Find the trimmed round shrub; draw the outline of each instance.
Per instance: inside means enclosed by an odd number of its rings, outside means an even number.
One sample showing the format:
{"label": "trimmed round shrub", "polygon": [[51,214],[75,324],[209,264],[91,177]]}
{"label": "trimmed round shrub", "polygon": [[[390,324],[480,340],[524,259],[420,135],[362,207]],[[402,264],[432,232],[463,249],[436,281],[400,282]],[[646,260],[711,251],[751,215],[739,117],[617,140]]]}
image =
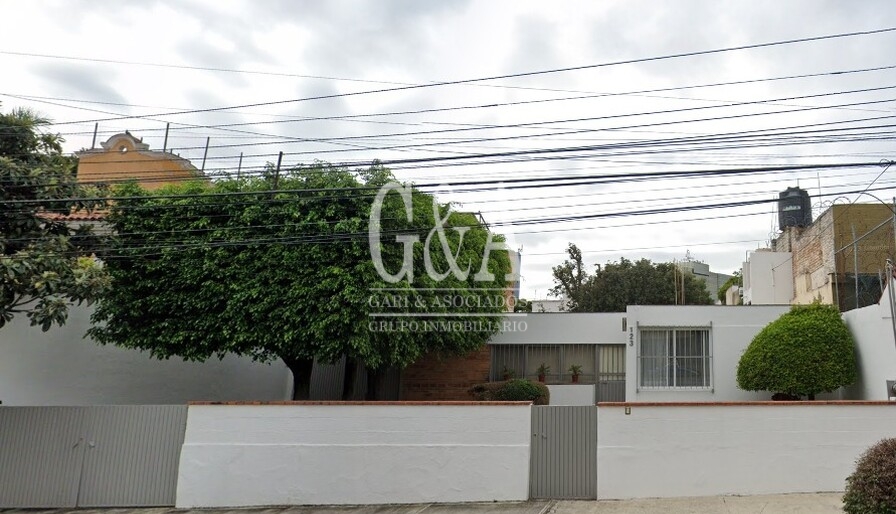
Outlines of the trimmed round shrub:
{"label": "trimmed round shrub", "polygon": [[474,385],[468,392],[480,401],[531,401],[536,405],[549,405],[549,390],[544,384],[524,379],[512,379],[507,381],[482,383]]}
{"label": "trimmed round shrub", "polygon": [[858,460],[854,473],[847,478],[845,494],[843,498],[845,512],[852,514],[889,514],[896,513],[896,439],[884,439],[867,450]]}
{"label": "trimmed round shrub", "polygon": [[741,357],[737,369],[737,384],[741,389],[753,391],[769,391],[799,397],[807,396],[812,400],[817,393],[834,391],[840,387],[854,383],[857,377],[857,370],[854,352],[854,341],[839,312],[835,306],[816,304],[796,306],[759,332]]}

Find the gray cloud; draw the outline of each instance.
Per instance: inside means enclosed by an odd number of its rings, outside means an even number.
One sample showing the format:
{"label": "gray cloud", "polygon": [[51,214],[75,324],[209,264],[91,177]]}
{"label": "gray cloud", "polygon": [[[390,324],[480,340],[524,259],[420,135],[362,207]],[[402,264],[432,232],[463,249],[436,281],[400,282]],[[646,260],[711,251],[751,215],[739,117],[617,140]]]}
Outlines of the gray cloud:
{"label": "gray cloud", "polygon": [[[75,98],[107,102],[122,103],[127,103],[127,99],[112,86],[116,73],[106,66],[83,64],[62,63],[58,62],[43,62],[31,66],[32,71],[46,81],[49,89],[53,94],[68,98]],[[125,110],[125,107],[114,107],[115,110]]]}

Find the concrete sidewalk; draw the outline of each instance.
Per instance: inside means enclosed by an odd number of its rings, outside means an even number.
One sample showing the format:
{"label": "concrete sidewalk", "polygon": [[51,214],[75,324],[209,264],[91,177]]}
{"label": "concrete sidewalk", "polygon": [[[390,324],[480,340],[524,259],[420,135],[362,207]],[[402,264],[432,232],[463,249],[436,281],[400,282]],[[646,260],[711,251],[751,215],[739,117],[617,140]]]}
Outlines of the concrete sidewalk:
{"label": "concrete sidewalk", "polygon": [[635,513],[640,514],[675,514],[679,513],[698,514],[717,514],[721,513],[742,514],[796,514],[837,513],[842,511],[842,493],[828,493],[790,494],[745,496],[727,496],[626,500],[574,501],[558,501],[548,512],[552,514],[588,514],[592,513],[607,514]]}
{"label": "concrete sidewalk", "polygon": [[742,514],[809,514],[842,512],[842,493],[812,493],[753,496],[726,496],[662,499],[571,501],[560,500],[546,501],[453,504],[383,505],[379,506],[283,507],[236,509],[207,509],[185,510],[166,508],[128,508],[28,510],[12,509],[0,509],[2,514],[459,514],[463,513],[484,514],[633,514],[717,514],[721,513]]}

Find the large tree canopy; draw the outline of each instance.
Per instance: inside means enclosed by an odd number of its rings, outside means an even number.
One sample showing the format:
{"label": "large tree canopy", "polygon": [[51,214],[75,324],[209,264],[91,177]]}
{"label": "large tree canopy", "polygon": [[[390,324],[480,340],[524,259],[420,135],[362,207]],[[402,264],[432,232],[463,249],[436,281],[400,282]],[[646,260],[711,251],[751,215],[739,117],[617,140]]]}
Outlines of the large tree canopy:
{"label": "large tree canopy", "polygon": [[555,286],[550,290],[553,295],[567,299],[566,309],[573,312],[624,312],[627,305],[669,305],[676,304],[699,305],[711,304],[712,300],[702,280],[687,272],[683,273],[672,263],[653,263],[646,258],[633,261],[623,258],[618,262],[610,262],[604,265],[597,265],[593,273],[588,273],[584,266],[581,252],[575,244],[570,244],[568,248],[569,258],[560,265],[553,268]]}
{"label": "large tree canopy", "polygon": [[54,215],[66,215],[75,210],[85,211],[96,207],[99,202],[77,199],[85,197],[96,197],[96,191],[79,186],[75,178],[76,160],[62,154],[61,139],[57,135],[41,132],[41,127],[49,122],[30,111],[19,109],[6,114],[0,113],[0,261],[0,328],[12,320],[16,314],[26,314],[34,325],[40,325],[43,330],[66,322],[69,303],[91,302],[108,286],[108,276],[91,255],[93,247],[89,227],[74,225]]}
{"label": "large tree canopy", "polygon": [[[359,172],[318,165],[277,176],[171,186],[152,195],[133,184],[122,189],[108,219],[116,234],[105,257],[114,285],[101,300],[90,334],[100,342],[147,350],[160,359],[175,356],[198,361],[232,352],[266,362],[279,357],[291,368],[295,378],[294,398],[307,397],[312,359],[334,362],[343,355],[363,363],[373,373],[390,366],[405,367],[427,352],[464,353],[480,347],[498,327],[493,322],[504,307],[494,298],[505,286],[510,267],[506,252],[491,252],[486,268],[494,275],[487,281],[476,281],[490,232],[471,214],[453,213],[426,194],[413,190],[408,210],[398,193],[385,194],[378,222],[371,221],[371,210],[379,189],[393,179],[388,171],[378,166]],[[386,280],[400,274],[405,251],[400,238],[418,237],[411,249],[413,275]],[[460,277],[450,272],[448,255],[471,273]],[[439,223],[446,227],[443,240],[432,229]],[[371,245],[371,229],[381,238]],[[431,319],[423,314],[443,314]]]}
{"label": "large tree canopy", "polygon": [[752,391],[770,391],[797,397],[806,396],[813,400],[816,393],[833,391],[840,387],[852,384],[857,378],[857,368],[854,352],[854,340],[836,307],[816,303],[809,305],[797,305],[759,332],[741,357],[737,369],[737,385],[742,389]]}

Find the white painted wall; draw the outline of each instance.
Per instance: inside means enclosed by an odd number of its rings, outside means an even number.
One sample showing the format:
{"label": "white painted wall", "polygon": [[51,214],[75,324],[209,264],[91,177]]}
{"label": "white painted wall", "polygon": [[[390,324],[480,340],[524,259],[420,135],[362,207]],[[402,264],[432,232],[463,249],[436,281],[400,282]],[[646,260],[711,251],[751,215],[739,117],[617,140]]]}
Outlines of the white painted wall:
{"label": "white painted wall", "polygon": [[777,305],[790,304],[794,296],[793,281],[792,252],[755,251],[750,253],[747,260],[743,265],[743,279],[744,284],[743,301],[745,305]]}
{"label": "white painted wall", "polygon": [[[629,306],[627,312],[629,333],[626,357],[626,400],[640,402],[725,401],[770,400],[772,392],[750,392],[739,389],[736,383],[736,370],[739,359],[756,334],[769,323],[788,311],[790,306],[755,306]],[[685,327],[711,327],[712,355],[712,389],[643,389],[639,387],[638,362],[638,327],[660,327],[664,328]]]}
{"label": "white painted wall", "polygon": [[4,406],[38,405],[163,404],[182,404],[189,401],[264,400],[283,400],[289,395],[290,373],[282,363],[260,364],[247,359],[229,356],[222,360],[215,359],[204,363],[185,362],[176,358],[162,361],[150,358],[147,353],[110,346],[101,346],[83,337],[90,325],[89,319],[91,308],[72,306],[66,325],[43,332],[39,328],[30,326],[27,318],[18,317],[0,330],[0,399]]}
{"label": "white painted wall", "polygon": [[182,508],[314,504],[363,504],[527,500],[529,479],[530,405],[451,405],[375,404],[359,405],[190,405],[186,433],[180,460],[176,506]]}
{"label": "white painted wall", "polygon": [[550,393],[550,405],[556,406],[595,405],[596,386],[592,384],[559,384],[557,385],[547,385]]}
{"label": "white painted wall", "polygon": [[613,343],[625,343],[625,335],[622,326],[626,313],[530,313],[525,316],[515,317],[511,320],[517,324],[525,322],[527,329],[496,333],[488,344],[541,344],[550,343],[554,344]]}
{"label": "white painted wall", "polygon": [[844,490],[846,477],[853,472],[856,458],[879,439],[896,436],[896,409],[891,405],[815,405],[705,406],[631,406],[631,415],[625,415],[625,407],[598,407],[598,499],[701,496],[739,494],[750,495]]}
{"label": "white painted wall", "polygon": [[873,305],[843,313],[843,318],[853,335],[856,345],[856,353],[859,376],[857,383],[845,389],[846,397],[857,400],[888,400],[886,385],[887,380],[896,380],[896,342],[894,342],[894,331],[890,312],[888,292],[884,291],[880,304]]}

